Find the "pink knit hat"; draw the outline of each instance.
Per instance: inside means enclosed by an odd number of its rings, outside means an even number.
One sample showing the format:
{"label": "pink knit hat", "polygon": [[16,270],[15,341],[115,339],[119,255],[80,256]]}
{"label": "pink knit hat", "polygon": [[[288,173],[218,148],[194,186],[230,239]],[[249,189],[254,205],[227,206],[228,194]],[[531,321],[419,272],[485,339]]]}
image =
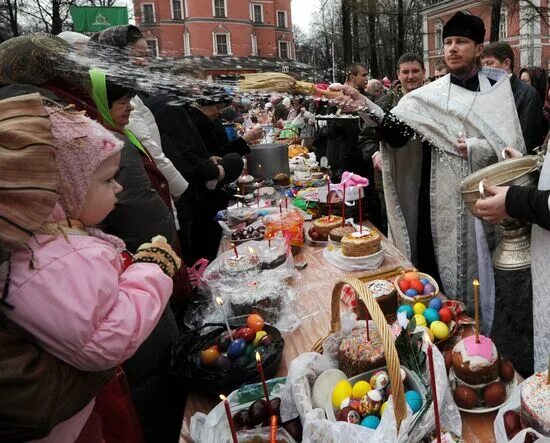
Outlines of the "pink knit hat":
{"label": "pink knit hat", "polygon": [[80,113],[63,110],[59,108],[48,107],[52,128],[57,163],[59,171],[59,199],[67,214],[72,217],[77,219],[80,214],[86,200],[88,190],[93,174],[102,162],[122,149],[123,142],[119,140],[111,133],[99,124]]}

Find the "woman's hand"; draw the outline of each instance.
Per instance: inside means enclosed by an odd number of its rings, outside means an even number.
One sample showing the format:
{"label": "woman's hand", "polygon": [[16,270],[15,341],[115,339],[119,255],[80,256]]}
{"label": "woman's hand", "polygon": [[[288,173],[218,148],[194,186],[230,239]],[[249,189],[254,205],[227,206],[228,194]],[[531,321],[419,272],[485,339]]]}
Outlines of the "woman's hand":
{"label": "woman's hand", "polygon": [[503,156],[505,159],[518,158],[522,157],[523,155],[522,153],[514,148],[510,147],[505,147],[502,152],[503,152]]}
{"label": "woman's hand", "polygon": [[490,195],[488,198],[480,199],[476,202],[475,207],[479,214],[483,219],[485,221],[494,224],[509,216],[506,211],[505,200],[506,202],[506,197],[509,187],[497,186],[485,185],[485,193]]}

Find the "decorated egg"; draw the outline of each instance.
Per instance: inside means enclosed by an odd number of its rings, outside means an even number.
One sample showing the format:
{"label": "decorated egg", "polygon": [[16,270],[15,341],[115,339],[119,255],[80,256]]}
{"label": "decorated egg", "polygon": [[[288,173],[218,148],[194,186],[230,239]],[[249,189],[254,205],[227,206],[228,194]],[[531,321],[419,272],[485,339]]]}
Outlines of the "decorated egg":
{"label": "decorated egg", "polygon": [[231,360],[226,356],[222,354],[215,360],[212,366],[215,369],[219,371],[225,371],[231,368]]}
{"label": "decorated egg", "polygon": [[483,395],[485,402],[489,407],[493,407],[498,406],[503,403],[506,399],[506,389],[504,384],[500,382],[493,382],[486,387]]}
{"label": "decorated egg", "polygon": [[424,285],[418,280],[410,280],[410,288],[413,289],[419,293],[423,293],[424,289]]}
{"label": "decorated egg", "polygon": [[430,299],[429,305],[428,307],[438,311],[442,308],[442,302],[440,298],[436,297],[431,300]]}
{"label": "decorated egg", "polygon": [[258,331],[257,333],[256,331],[255,337],[253,341],[253,345],[255,346],[259,346],[260,342],[260,340],[266,336],[267,336],[267,332],[265,331]]}
{"label": "decorated egg", "polygon": [[338,421],[342,421],[354,424],[358,424],[361,422],[361,418],[358,412],[355,410],[349,407],[345,407],[339,411],[337,418]]}
{"label": "decorated egg", "polygon": [[454,317],[453,313],[451,309],[447,307],[442,307],[439,311],[440,320],[445,323],[449,323]]}
{"label": "decorated egg", "polygon": [[211,366],[220,355],[219,349],[217,346],[213,346],[201,351],[201,363],[205,366]]}
{"label": "decorated egg", "polygon": [[472,409],[478,405],[478,398],[476,393],[473,388],[466,386],[457,386],[453,393],[453,397],[457,405],[458,406],[464,409]]}
{"label": "decorated egg", "polygon": [[341,402],[340,407],[339,409],[341,410],[349,406],[350,402],[350,397],[346,398]]}
{"label": "decorated egg", "polygon": [[510,360],[505,359],[501,359],[499,365],[499,376],[501,380],[502,381],[506,383],[510,382],[514,377],[515,375],[515,370],[513,365]]}
{"label": "decorated egg", "polygon": [[242,328],[237,329],[234,334],[234,339],[240,338],[244,339],[247,343],[249,343],[253,341],[255,337],[255,331],[250,328],[246,327],[242,327]]}
{"label": "decorated egg", "polygon": [[398,283],[398,285],[400,289],[402,292],[406,292],[410,287],[410,282],[409,280],[401,279]]}
{"label": "decorated egg", "polygon": [[431,281],[427,278],[423,277],[424,278],[420,278],[420,282],[424,285],[431,283],[429,282]]}
{"label": "decorated egg", "polygon": [[245,349],[246,345],[246,341],[241,338],[237,338],[239,339],[234,340],[229,346],[227,350],[227,356],[231,359],[235,359],[239,357],[244,354]]}
{"label": "decorated egg", "polygon": [[440,319],[438,311],[432,308],[429,308],[424,311],[424,316],[429,326],[432,322],[438,321]]}
{"label": "decorated egg", "polygon": [[418,315],[414,315],[413,319],[415,320],[417,326],[426,326],[427,324],[427,323],[423,315],[422,315],[416,314]]}
{"label": "decorated egg", "polygon": [[359,399],[360,399],[369,392],[372,388],[372,386],[366,381],[362,380],[357,382],[353,385],[352,392],[352,398]]}
{"label": "decorated egg", "polygon": [[405,393],[406,404],[407,403],[413,412],[414,413],[418,412],[422,406],[423,403],[421,395],[416,391],[412,390],[410,390]]}
{"label": "decorated egg", "polygon": [[359,399],[351,398],[348,406],[355,410],[359,412],[361,400]]}
{"label": "decorated egg", "polygon": [[404,293],[408,296],[413,297],[419,294],[418,293],[416,290],[415,290],[411,288],[409,289]]}
{"label": "decorated egg", "polygon": [[263,330],[265,324],[264,320],[260,315],[256,314],[249,314],[247,320],[247,324],[248,328],[249,328],[256,332]]}
{"label": "decorated egg", "polygon": [[[379,371],[373,376],[375,377],[374,384],[375,385],[371,384],[371,386],[375,389],[383,390],[388,386],[389,382],[389,375],[384,371]],[[371,378],[371,383],[373,380],[371,376]]]}
{"label": "decorated egg", "polygon": [[360,409],[359,411],[363,416],[368,415],[376,414],[378,413],[383,402],[382,394],[377,390],[373,389],[366,394],[361,400]]}
{"label": "decorated egg", "polygon": [[423,315],[426,309],[426,306],[422,303],[420,302],[418,302],[414,304],[413,309],[414,313],[417,314]]}
{"label": "decorated egg", "polygon": [[448,326],[444,323],[440,321],[435,321],[430,325],[430,329],[436,339],[442,340],[448,337],[449,335],[449,330]]}
{"label": "decorated egg", "polygon": [[380,423],[380,418],[374,415],[370,415],[366,417],[361,421],[361,426],[363,426],[372,429],[377,429]]}
{"label": "decorated egg", "polygon": [[335,408],[339,407],[344,399],[351,397],[352,388],[351,384],[346,380],[341,380],[334,388],[332,394],[332,403]]}
{"label": "decorated egg", "polygon": [[406,280],[418,280],[419,278],[419,276],[417,272],[406,272],[404,275],[403,279]]}
{"label": "decorated egg", "polygon": [[230,333],[226,331],[224,332],[218,336],[217,343],[220,352],[226,352],[227,348],[228,348],[230,343],[231,343]]}
{"label": "decorated egg", "polygon": [[388,406],[388,402],[387,401],[383,403],[380,409],[380,416],[382,416],[386,410]]}
{"label": "decorated egg", "polygon": [[244,355],[249,361],[255,361],[255,356],[256,348],[253,346],[255,345],[248,343],[245,348]]}
{"label": "decorated egg", "polygon": [[435,286],[430,283],[426,283],[428,284],[424,285],[423,292],[424,295],[428,295],[434,293],[435,291]]}
{"label": "decorated egg", "polygon": [[411,319],[413,317],[414,313],[413,308],[409,305],[401,305],[398,309],[397,313],[403,312],[406,314],[407,318],[407,319]]}
{"label": "decorated egg", "polygon": [[505,412],[503,417],[505,430],[508,438],[510,440],[518,433],[520,432],[522,428],[520,418],[518,413],[512,410],[510,410]]}

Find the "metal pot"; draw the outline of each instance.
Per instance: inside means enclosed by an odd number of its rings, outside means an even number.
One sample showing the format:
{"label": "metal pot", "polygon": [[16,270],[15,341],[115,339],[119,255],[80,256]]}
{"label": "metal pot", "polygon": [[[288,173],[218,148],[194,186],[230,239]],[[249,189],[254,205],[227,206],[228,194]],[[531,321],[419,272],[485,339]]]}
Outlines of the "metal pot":
{"label": "metal pot", "polygon": [[[248,170],[250,174],[257,178],[264,178],[268,179],[273,178],[276,174],[281,173],[290,174],[289,168],[288,149],[288,145],[277,143],[252,145],[250,154],[248,154],[247,159]],[[262,165],[261,172],[258,165]]]}

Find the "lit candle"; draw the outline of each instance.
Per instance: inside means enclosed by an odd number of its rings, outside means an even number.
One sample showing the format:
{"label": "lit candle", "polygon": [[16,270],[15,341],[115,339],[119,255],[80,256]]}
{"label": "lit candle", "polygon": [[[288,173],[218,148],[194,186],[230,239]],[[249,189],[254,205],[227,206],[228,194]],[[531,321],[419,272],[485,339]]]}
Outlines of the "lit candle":
{"label": "lit candle", "polygon": [[229,402],[227,400],[225,396],[221,395],[219,397],[224,403],[224,405],[229,425],[232,437],[233,443],[238,443],[237,435],[236,432],[235,427],[231,413]]}
{"label": "lit candle", "polygon": [[223,307],[224,302],[223,301],[220,297],[216,297],[216,302],[220,308],[222,312],[226,326],[230,340],[233,342],[233,336],[228,320],[227,315]]}
{"label": "lit candle", "polygon": [[362,187],[359,186],[358,188],[359,202],[359,220],[360,228],[359,232],[362,234],[363,221],[362,206]]}
{"label": "lit candle", "polygon": [[259,179],[262,180],[263,178],[263,168],[261,164],[259,164],[258,167],[258,171]]}
{"label": "lit candle", "polygon": [[342,208],[342,227],[346,226],[345,225],[345,210],[346,192],[346,186],[344,183],[343,187],[343,191]]}
{"label": "lit candle", "polygon": [[479,282],[476,278],[473,282],[474,293],[475,311],[475,325],[476,343],[480,343],[479,336]]}
{"label": "lit candle", "polygon": [[273,413],[270,402],[269,395],[268,387],[266,382],[261,359],[259,352],[256,352],[255,355],[256,355],[257,367],[264,392],[264,395],[269,416],[273,416]]}
{"label": "lit candle", "polygon": [[271,417],[270,436],[270,443],[276,443],[277,439],[277,425],[278,419],[277,421],[277,416],[273,415]]}
{"label": "lit candle", "polygon": [[427,350],[429,368],[430,376],[430,382],[432,393],[434,409],[434,413],[436,432],[437,443],[441,443],[441,432],[437,393],[436,386],[435,373],[433,359],[433,350],[431,341],[429,335],[426,333],[424,333],[424,338],[427,344],[428,349]]}

